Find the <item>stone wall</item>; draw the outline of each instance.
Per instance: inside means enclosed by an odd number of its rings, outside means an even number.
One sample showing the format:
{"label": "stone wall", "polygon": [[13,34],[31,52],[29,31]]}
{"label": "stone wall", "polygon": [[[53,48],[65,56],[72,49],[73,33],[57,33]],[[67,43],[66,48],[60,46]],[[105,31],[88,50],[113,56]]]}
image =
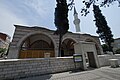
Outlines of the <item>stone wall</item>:
{"label": "stone wall", "polygon": [[109,59],[118,59],[119,60],[118,63],[120,66],[120,54],[115,54],[117,55],[98,55],[98,58],[100,67],[107,66],[111,65],[110,64]]}
{"label": "stone wall", "polygon": [[[15,79],[19,78],[31,76],[39,75],[43,74],[54,73],[58,72],[67,71],[75,69],[75,65],[72,57],[65,57],[67,58],[63,57],[65,58],[52,58],[46,59],[48,58],[43,58],[27,59],[12,59],[4,60],[0,60],[0,80],[3,79],[12,79],[17,78]],[[78,69],[79,67],[80,69],[80,64],[78,63],[76,63]]]}

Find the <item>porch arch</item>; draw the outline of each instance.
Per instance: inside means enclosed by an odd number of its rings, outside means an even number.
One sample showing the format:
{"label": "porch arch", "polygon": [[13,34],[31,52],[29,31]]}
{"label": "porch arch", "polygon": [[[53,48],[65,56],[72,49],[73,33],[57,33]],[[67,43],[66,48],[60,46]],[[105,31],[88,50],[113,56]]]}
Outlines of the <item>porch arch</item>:
{"label": "porch arch", "polygon": [[[53,53],[49,55],[51,56],[49,57],[54,57],[55,55],[55,47],[56,47],[54,39],[51,37],[52,36],[48,34],[43,32],[31,32],[33,33],[28,33],[28,34],[21,38],[17,45],[17,46],[19,49],[18,53],[19,51],[18,55],[19,53],[18,57],[20,58],[24,57],[23,58],[41,58],[42,57],[43,59],[44,55],[43,53]],[[48,41],[44,39],[41,38],[40,40],[39,38],[35,40],[31,40],[33,41],[29,44],[31,45],[36,41],[38,41],[40,44],[40,41],[43,41],[43,43],[48,44],[53,44],[50,46],[53,46],[48,48],[47,46],[46,49],[43,49],[39,47],[38,49],[34,47],[28,47],[28,49],[26,48],[27,49],[22,49],[22,47],[27,39],[30,38],[34,37],[33,38],[35,37],[33,36],[39,36],[40,38],[40,34],[41,35],[49,39]],[[32,54],[27,57],[25,57],[26,55],[23,57],[21,54],[21,51],[24,51],[22,52],[23,54],[26,53],[27,55],[31,53]],[[32,55],[35,54],[39,56]],[[36,46],[36,43],[33,45]],[[49,41],[51,42],[48,42]],[[43,55],[40,55],[41,54]]]}
{"label": "porch arch", "polygon": [[74,43],[76,43],[75,39],[69,38],[65,38],[62,40],[61,51],[61,55],[62,57],[67,56],[73,56],[74,52],[75,54],[74,49]]}

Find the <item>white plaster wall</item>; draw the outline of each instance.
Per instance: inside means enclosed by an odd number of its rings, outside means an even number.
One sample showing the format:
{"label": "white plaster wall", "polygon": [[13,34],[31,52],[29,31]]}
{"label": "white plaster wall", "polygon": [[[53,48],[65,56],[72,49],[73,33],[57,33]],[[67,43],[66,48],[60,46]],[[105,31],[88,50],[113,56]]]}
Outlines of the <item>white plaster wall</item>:
{"label": "white plaster wall", "polygon": [[84,69],[87,69],[86,63],[85,54],[87,54],[87,52],[93,52],[95,60],[96,66],[99,67],[99,61],[98,60],[96,48],[94,43],[90,42],[78,42],[80,43],[75,43],[74,46],[75,53],[80,54],[82,54],[83,58],[83,65]]}
{"label": "white plaster wall", "polygon": [[95,48],[95,43],[89,42],[85,42],[84,44],[83,42],[84,54],[87,54],[87,52],[93,52],[95,60],[96,66],[99,67],[99,63],[97,55],[96,46]]}

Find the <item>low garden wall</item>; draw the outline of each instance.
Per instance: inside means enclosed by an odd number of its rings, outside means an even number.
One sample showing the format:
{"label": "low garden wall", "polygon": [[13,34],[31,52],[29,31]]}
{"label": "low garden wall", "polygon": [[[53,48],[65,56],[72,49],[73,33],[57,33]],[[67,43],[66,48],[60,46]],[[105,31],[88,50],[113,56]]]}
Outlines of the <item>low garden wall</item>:
{"label": "low garden wall", "polygon": [[[75,66],[74,61],[72,57],[66,57],[62,58],[42,58],[26,59],[14,59],[0,60],[0,80],[5,79],[14,79],[31,76],[39,75],[43,74],[54,73],[58,72],[67,71],[75,69]],[[79,63],[76,64],[78,69],[79,67],[80,69],[80,65]]]}
{"label": "low garden wall", "polygon": [[120,66],[120,54],[117,54],[113,55],[98,55],[98,58],[100,67],[106,66],[110,66],[110,62],[109,59],[118,59],[118,63]]}

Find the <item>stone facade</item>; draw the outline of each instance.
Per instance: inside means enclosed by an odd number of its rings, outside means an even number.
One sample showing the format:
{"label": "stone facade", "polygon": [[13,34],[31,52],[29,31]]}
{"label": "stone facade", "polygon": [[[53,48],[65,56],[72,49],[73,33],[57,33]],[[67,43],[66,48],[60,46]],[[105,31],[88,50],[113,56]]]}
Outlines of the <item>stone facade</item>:
{"label": "stone facade", "polygon": [[[13,80],[19,78],[31,76],[34,76],[44,74],[53,73],[67,71],[75,69],[75,64],[72,57],[68,57],[66,58],[42,58],[26,59],[16,59],[4,60],[0,60],[0,80],[5,80],[5,79],[9,80],[7,79]],[[80,64],[78,63],[76,63],[76,69],[80,69]]]}
{"label": "stone facade", "polygon": [[[59,37],[58,35],[54,35],[54,31],[53,30],[45,29],[47,28],[35,27],[29,27],[25,26],[15,25],[16,28],[14,34],[13,39],[10,45],[8,56],[8,58],[19,58],[19,54],[21,49],[21,45],[22,46],[24,41],[28,38],[33,35],[41,34],[45,35],[50,38],[50,39],[52,42],[54,46],[55,57],[59,56],[58,55],[58,49],[59,41]],[[100,43],[99,38],[97,36],[93,36],[88,34],[76,33],[69,32],[67,33],[63,36],[62,42],[67,39],[73,40],[76,44],[77,43],[80,41],[88,42],[92,42],[95,43],[96,48],[97,52],[97,54],[103,54],[103,53]]]}

